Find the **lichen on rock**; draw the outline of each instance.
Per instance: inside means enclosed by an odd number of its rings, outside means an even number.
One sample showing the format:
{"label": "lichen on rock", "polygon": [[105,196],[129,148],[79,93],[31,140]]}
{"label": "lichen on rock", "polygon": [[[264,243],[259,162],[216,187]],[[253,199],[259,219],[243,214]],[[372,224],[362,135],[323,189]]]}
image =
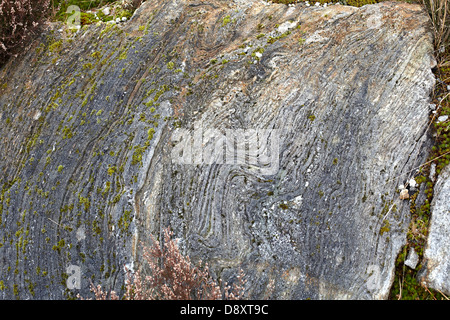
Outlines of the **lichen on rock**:
{"label": "lichen on rock", "polygon": [[[398,184],[406,182],[412,169],[426,157],[429,94],[434,84],[432,36],[427,15],[419,5],[389,2],[359,8],[337,5],[324,7],[288,6],[257,1],[217,1],[158,0],[144,2],[127,23],[84,26],[76,33],[58,32],[60,25],[44,34],[35,46],[0,69],[0,83],[5,83],[0,92],[0,137],[0,183],[2,187],[0,202],[0,298],[56,299],[87,295],[91,280],[119,293],[123,292],[124,264],[138,266],[142,254],[139,244],[169,225],[193,261],[207,261],[216,277],[232,282],[241,267],[246,273],[249,298],[262,298],[271,279],[275,279],[274,299],[386,299],[393,280],[395,259],[404,243],[410,219],[408,201],[401,201],[396,191]],[[79,269],[80,288],[67,285]],[[174,161],[175,148],[186,152]]]}

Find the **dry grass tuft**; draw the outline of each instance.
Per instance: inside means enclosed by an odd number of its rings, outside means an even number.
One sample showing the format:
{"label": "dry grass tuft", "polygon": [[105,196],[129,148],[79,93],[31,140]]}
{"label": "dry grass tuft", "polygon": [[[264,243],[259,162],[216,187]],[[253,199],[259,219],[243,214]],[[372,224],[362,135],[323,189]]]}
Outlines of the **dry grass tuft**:
{"label": "dry grass tuft", "polygon": [[450,5],[447,0],[421,0],[426,9],[431,19],[433,27],[435,42],[435,47],[437,51],[437,55],[440,61],[440,67],[444,63],[449,64],[449,57],[445,53],[449,51],[448,49],[450,44]]}

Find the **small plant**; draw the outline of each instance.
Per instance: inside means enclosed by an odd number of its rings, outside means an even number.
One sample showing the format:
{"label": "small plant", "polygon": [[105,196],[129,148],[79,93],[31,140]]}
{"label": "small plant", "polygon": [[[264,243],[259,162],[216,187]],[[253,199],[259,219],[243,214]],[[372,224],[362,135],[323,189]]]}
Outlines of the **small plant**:
{"label": "small plant", "polygon": [[4,64],[11,56],[18,54],[44,24],[45,21],[50,17],[51,11],[51,0],[20,0],[14,1],[4,0],[0,0],[0,14],[1,18],[0,23],[0,66]]}
{"label": "small plant", "polygon": [[223,27],[227,25],[227,24],[231,22],[231,17],[232,16],[228,15],[224,17],[222,21],[222,25]]}
{"label": "small plant", "polygon": [[171,61],[167,63],[167,68],[170,70],[174,69],[175,64],[173,64],[175,63]]}
{"label": "small plant", "polygon": [[421,0],[426,9],[431,19],[434,33],[435,47],[440,53],[444,53],[446,49],[450,44],[450,5],[447,0]]}
{"label": "small plant", "polygon": [[124,0],[122,5],[124,9],[132,11],[136,10],[145,0]]}
{"label": "small plant", "polygon": [[[213,300],[224,299],[235,300],[244,298],[244,287],[245,285],[244,274],[241,270],[237,277],[236,285],[232,286],[225,283],[221,286],[221,282],[214,279],[211,275],[207,263],[202,267],[198,267],[193,264],[188,256],[182,254],[175,240],[172,239],[173,234],[168,227],[164,231],[163,244],[151,236],[152,244],[150,247],[143,247],[143,254],[145,277],[138,270],[133,274],[131,270],[127,270],[126,289],[123,299],[128,300],[189,300],[193,299],[200,300]],[[91,282],[91,290],[94,294],[97,300],[118,300],[120,299],[116,292],[112,291],[109,293],[104,291],[100,285],[94,286]],[[203,264],[200,260],[199,265]]]}

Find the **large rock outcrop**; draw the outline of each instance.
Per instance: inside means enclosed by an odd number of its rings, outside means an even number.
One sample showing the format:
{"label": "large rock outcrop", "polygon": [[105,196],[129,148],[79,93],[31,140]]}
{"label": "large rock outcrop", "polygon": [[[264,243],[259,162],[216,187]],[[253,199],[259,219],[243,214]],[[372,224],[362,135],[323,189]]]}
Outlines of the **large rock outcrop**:
{"label": "large rock outcrop", "polygon": [[431,205],[432,213],[427,244],[424,254],[424,266],[421,271],[420,279],[425,286],[450,294],[450,263],[449,259],[450,255],[449,247],[450,239],[450,169],[448,165],[441,173],[436,183],[434,190],[434,196]]}
{"label": "large rock outcrop", "polygon": [[[434,84],[432,36],[427,15],[420,6],[391,2],[357,8],[337,5],[321,7],[270,5],[261,1],[221,1],[157,0],[145,2],[128,23],[119,26],[102,24],[85,27],[73,34],[57,24],[23,55],[0,70],[0,149],[0,181],[2,186],[0,208],[0,298],[58,299],[88,294],[90,280],[123,293],[124,264],[139,264],[140,251],[138,244],[170,224],[183,250],[194,260],[208,261],[215,275],[232,282],[240,267],[246,272],[249,297],[261,299],[271,278],[276,280],[272,299],[386,299],[393,280],[395,259],[405,240],[410,218],[408,201],[400,200],[397,187],[412,176],[410,172],[426,157],[429,94]],[[212,159],[208,150],[216,152]]]}

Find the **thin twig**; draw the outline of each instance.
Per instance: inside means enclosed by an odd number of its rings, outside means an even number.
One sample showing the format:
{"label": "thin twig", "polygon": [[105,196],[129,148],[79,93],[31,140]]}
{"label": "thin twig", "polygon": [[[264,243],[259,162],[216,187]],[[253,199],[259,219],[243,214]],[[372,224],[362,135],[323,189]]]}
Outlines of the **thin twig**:
{"label": "thin twig", "polygon": [[450,300],[447,296],[438,289],[436,289],[446,300]]}
{"label": "thin twig", "polygon": [[58,226],[62,228],[64,227],[55,221],[49,218],[48,217],[49,220]]}
{"label": "thin twig", "polygon": [[434,300],[437,300],[434,296],[430,291],[428,288],[428,287],[425,286],[425,288],[430,294]]}
{"label": "thin twig", "polygon": [[[424,163],[421,165],[412,169],[412,170],[406,172],[398,176],[391,179],[388,179],[387,182],[398,179],[399,178],[405,175],[407,175],[414,171],[419,169],[436,160],[450,153],[450,151],[449,151]],[[434,121],[438,113],[437,112],[441,106],[442,101],[443,101],[450,95],[449,91],[443,98],[437,107],[436,110],[425,131],[424,134],[426,134]],[[414,163],[417,159],[417,156],[414,160]],[[405,187],[407,186],[409,182],[408,181]]]}

